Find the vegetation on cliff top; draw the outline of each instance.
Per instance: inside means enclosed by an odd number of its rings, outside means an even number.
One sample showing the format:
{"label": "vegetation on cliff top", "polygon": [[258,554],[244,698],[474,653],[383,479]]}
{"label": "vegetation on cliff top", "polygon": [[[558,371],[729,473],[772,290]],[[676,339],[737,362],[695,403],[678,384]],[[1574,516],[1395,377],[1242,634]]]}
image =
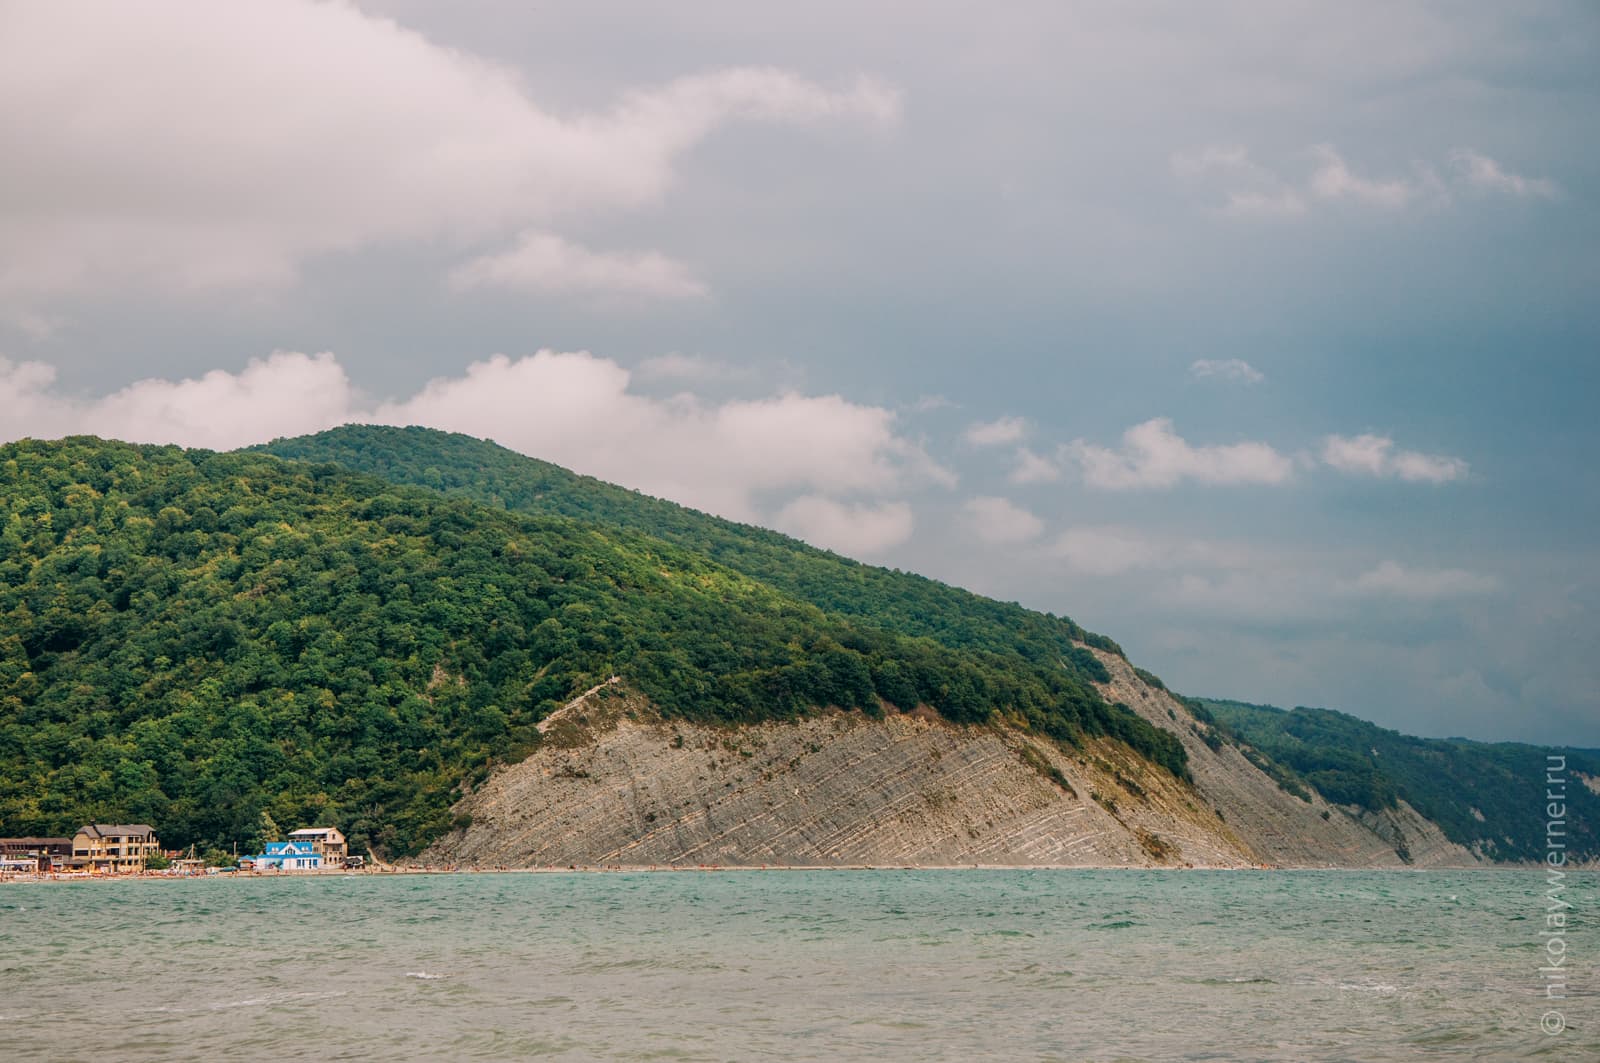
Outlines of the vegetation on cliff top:
{"label": "vegetation on cliff top", "polygon": [[1232,739],[1262,751],[1295,779],[1315,787],[1331,802],[1379,811],[1403,799],[1441,828],[1449,839],[1495,860],[1545,860],[1551,787],[1547,783],[1548,755],[1562,757],[1564,853],[1573,860],[1600,857],[1600,794],[1586,786],[1583,775],[1600,785],[1600,753],[1590,750],[1548,748],[1512,743],[1486,743],[1457,739],[1426,739],[1404,735],[1338,711],[1302,707],[1289,710],[1228,700],[1194,699]]}
{"label": "vegetation on cliff top", "polygon": [[[1098,696],[1088,682],[1101,665],[1072,644],[1087,635],[1071,624],[904,575],[857,565],[772,534],[731,525],[555,470],[605,502],[517,514],[432,489],[392,483],[328,464],[289,463],[259,452],[224,454],[78,439],[0,446],[0,833],[59,833],[93,819],[151,821],[168,844],[215,844],[251,837],[262,820],[341,823],[355,842],[391,854],[413,853],[446,828],[457,788],[535,746],[538,720],[582,689],[620,673],[669,715],[733,722],[789,717],[826,704],[866,710],[927,704],[958,723],[1005,717],[1064,743],[1108,734],[1176,775],[1187,770],[1178,740]],[[426,439],[392,430],[381,436],[396,460]],[[518,481],[512,467],[485,470],[485,481],[510,491]],[[557,491],[534,480],[522,508]]]}

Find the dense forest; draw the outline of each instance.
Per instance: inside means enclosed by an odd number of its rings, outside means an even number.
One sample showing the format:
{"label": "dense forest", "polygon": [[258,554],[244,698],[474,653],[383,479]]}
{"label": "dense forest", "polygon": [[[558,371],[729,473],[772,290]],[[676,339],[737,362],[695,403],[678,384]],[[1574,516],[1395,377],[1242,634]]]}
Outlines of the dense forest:
{"label": "dense forest", "polygon": [[[474,452],[457,455],[447,476],[433,454],[417,455],[420,487],[401,485],[324,462],[293,462],[255,451],[223,454],[77,438],[0,446],[0,834],[62,833],[92,819],[151,822],[168,845],[250,843],[267,823],[339,822],[356,844],[389,855],[412,854],[447,827],[458,786],[482,778],[492,763],[520,758],[538,742],[537,722],[582,689],[618,674],[668,714],[729,723],[788,717],[829,705],[875,713],[927,705],[960,724],[1003,719],[1068,744],[1099,734],[1122,741],[1167,772],[1187,774],[1181,744],[1093,690],[1102,665],[1072,643],[1089,636],[1072,624],[812,550],[778,535],[729,524],[543,466],[547,480],[519,481],[516,465],[480,469],[497,498],[450,497],[438,490],[473,483]],[[409,445],[466,446],[461,438],[378,429],[372,437],[400,464]],[[563,505],[537,505],[564,489]]]}
{"label": "dense forest", "polygon": [[1440,826],[1449,839],[1497,860],[1541,860],[1545,857],[1547,813],[1546,755],[1564,756],[1567,775],[1565,841],[1573,857],[1600,857],[1600,794],[1585,785],[1582,775],[1600,785],[1600,751],[1555,749],[1512,743],[1484,743],[1458,739],[1425,739],[1404,735],[1341,712],[1301,707],[1291,711],[1233,701],[1195,699],[1198,708],[1236,741],[1265,753],[1289,790],[1301,783],[1316,787],[1329,801],[1374,810],[1392,807],[1402,798]]}
{"label": "dense forest", "polygon": [[[763,528],[728,521],[579,474],[477,438],[418,427],[352,425],[308,436],[277,440],[258,449],[290,459],[336,464],[392,481],[460,495],[490,506],[528,514],[563,516],[605,526],[641,532],[708,556],[725,566],[833,613],[866,619],[877,628],[932,639],[948,647],[1018,655],[1045,666],[1055,664],[1072,641],[1123,655],[1113,640],[1084,630],[1069,619],[986,598],[915,574],[862,564]],[[1104,679],[1092,655],[1079,651],[1075,658],[1089,679]]]}

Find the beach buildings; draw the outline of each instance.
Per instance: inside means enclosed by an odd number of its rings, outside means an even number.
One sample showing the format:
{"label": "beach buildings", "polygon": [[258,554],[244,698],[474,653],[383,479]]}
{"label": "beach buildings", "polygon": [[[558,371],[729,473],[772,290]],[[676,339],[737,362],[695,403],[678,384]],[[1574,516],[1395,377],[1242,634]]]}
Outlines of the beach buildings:
{"label": "beach buildings", "polygon": [[144,869],[147,858],[162,855],[154,829],[145,824],[91,824],[80,828],[72,840],[70,864],[95,872],[110,873],[138,872]]}
{"label": "beach buildings", "polygon": [[[186,860],[180,852],[163,853],[154,829],[146,824],[93,824],[82,826],[72,838],[18,837],[0,838],[0,872],[6,875],[63,873],[116,874],[145,872],[151,857],[166,857],[170,862],[155,862],[155,867],[174,874],[197,873],[205,869],[205,862],[196,857],[193,845]],[[236,859],[243,869],[286,871],[309,871],[363,869],[364,858],[349,855],[347,837],[335,826],[301,828],[290,833],[287,840],[262,843],[262,852]]]}
{"label": "beach buildings", "polygon": [[344,869],[349,863],[347,840],[336,827],[309,827],[290,832],[286,841],[264,843],[261,854],[240,857],[240,864],[255,870],[276,870],[295,871]]}
{"label": "beach buildings", "polygon": [[310,840],[290,840],[264,843],[262,854],[240,857],[240,866],[248,865],[253,870],[272,870],[295,871],[321,870],[323,866],[323,855],[316,852]]}
{"label": "beach buildings", "polygon": [[35,837],[0,838],[0,862],[9,867],[44,872],[48,872],[58,865],[64,864],[70,860],[72,852],[72,838]]}
{"label": "beach buildings", "polygon": [[292,831],[288,836],[290,840],[308,842],[312,845],[313,849],[322,859],[322,867],[333,869],[346,867],[348,853],[346,837],[336,827],[310,827]]}

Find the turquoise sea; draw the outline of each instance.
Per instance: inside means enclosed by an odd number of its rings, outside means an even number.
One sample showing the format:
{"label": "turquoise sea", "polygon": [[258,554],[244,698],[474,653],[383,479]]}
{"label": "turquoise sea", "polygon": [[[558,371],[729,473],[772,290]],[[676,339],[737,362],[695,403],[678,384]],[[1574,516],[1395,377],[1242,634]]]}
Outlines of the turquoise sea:
{"label": "turquoise sea", "polygon": [[[1599,935],[1595,934],[1596,876],[1568,877],[1567,999],[1545,1000],[1545,877],[1536,871],[1404,872],[878,871],[380,875],[0,885],[0,1043],[18,1059],[162,1059],[1221,1060],[1600,1059]],[[1540,1027],[1555,1010],[1567,1027],[1553,1036]]]}

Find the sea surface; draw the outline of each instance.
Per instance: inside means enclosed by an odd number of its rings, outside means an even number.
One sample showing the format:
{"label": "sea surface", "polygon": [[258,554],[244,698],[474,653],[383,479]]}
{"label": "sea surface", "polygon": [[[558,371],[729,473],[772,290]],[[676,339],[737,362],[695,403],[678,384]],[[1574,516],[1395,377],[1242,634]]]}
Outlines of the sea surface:
{"label": "sea surface", "polygon": [[[850,871],[846,870],[325,876],[0,884],[0,1055],[18,1059],[1125,1060],[1600,1059],[1596,875],[1567,879],[1567,1000],[1544,999],[1546,877],[1535,871],[1400,872]],[[1553,1036],[1540,1027],[1555,1010],[1567,1027]]]}

